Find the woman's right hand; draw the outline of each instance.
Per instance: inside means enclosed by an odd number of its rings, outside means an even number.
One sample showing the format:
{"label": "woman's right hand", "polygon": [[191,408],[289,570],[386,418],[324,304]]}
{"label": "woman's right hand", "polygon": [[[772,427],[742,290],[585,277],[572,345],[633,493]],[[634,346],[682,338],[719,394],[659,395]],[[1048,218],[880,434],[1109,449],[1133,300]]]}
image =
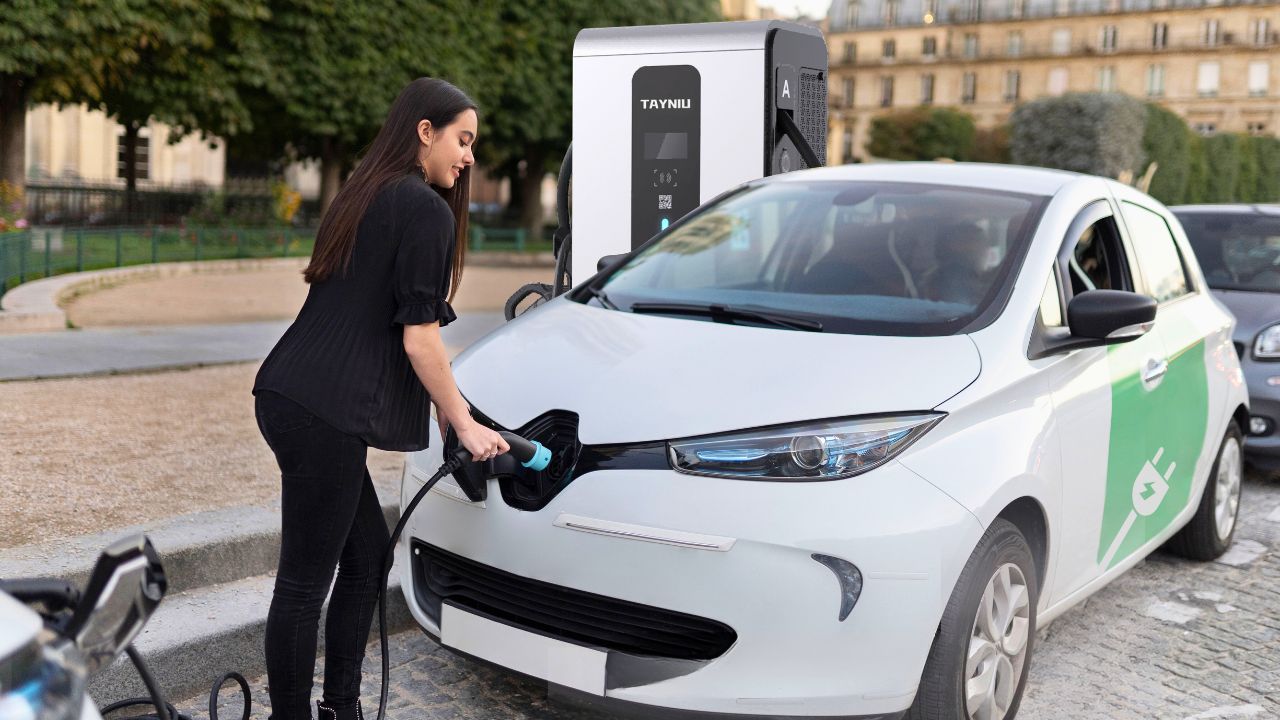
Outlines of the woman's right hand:
{"label": "woman's right hand", "polygon": [[474,461],[479,462],[491,459],[510,450],[509,446],[499,433],[476,422],[468,416],[463,423],[454,423],[453,427],[458,436],[460,442],[471,454]]}

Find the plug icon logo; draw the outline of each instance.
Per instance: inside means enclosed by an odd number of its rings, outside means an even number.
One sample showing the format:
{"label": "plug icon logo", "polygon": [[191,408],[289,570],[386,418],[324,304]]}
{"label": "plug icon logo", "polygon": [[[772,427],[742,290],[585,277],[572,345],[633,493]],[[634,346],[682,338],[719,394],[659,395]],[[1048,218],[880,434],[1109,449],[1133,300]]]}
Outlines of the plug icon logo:
{"label": "plug icon logo", "polygon": [[1144,517],[1152,515],[1159,507],[1168,493],[1169,487],[1168,479],[1176,468],[1176,462],[1171,462],[1163,474],[1158,471],[1157,466],[1164,452],[1164,448],[1160,448],[1155,455],[1152,460],[1145,462],[1134,483],[1132,491],[1132,499],[1135,513]]}
{"label": "plug icon logo", "polygon": [[1133,508],[1129,513],[1101,561],[1101,565],[1104,569],[1110,567],[1113,559],[1139,516],[1144,517],[1150,516],[1157,511],[1167,495],[1170,487],[1169,480],[1176,468],[1176,462],[1171,462],[1162,474],[1157,468],[1165,449],[1161,447],[1151,460],[1146,461],[1136,477],[1131,492]]}

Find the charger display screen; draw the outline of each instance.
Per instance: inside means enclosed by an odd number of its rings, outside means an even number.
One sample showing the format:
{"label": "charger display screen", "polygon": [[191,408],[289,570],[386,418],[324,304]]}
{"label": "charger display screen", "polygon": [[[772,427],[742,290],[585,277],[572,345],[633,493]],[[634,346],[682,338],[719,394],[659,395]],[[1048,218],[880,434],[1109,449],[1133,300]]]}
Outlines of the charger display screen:
{"label": "charger display screen", "polygon": [[683,160],[688,158],[688,134],[684,132],[676,132],[658,133],[646,132],[644,136],[645,160]]}

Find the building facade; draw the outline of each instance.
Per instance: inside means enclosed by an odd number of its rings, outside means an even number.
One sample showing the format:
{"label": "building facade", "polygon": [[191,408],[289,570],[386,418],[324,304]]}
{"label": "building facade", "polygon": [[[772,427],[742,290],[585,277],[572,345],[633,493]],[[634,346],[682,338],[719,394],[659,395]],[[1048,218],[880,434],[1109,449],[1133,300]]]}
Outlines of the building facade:
{"label": "building facade", "polygon": [[828,15],[830,62],[830,127],[828,157],[841,163],[864,159],[871,120],[879,115],[921,105],[951,105],[972,115],[980,129],[1004,123],[1019,102],[1077,91],[1114,91],[1157,102],[1178,113],[1199,133],[1230,132],[1277,135],[1280,123],[1280,0],[1228,4],[1199,0],[879,0],[835,0]]}

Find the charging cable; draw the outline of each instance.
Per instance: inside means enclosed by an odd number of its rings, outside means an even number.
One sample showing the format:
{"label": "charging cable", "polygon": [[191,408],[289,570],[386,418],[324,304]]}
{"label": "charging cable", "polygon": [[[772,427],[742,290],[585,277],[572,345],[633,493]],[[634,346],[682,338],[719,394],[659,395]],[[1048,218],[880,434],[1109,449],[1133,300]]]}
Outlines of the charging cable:
{"label": "charging cable", "polygon": [[[464,447],[460,446],[447,455],[447,459],[435,474],[427,481],[403,510],[399,521],[393,531],[383,559],[381,582],[378,597],[379,638],[381,653],[381,688],[377,720],[384,720],[389,693],[389,654],[386,609],[386,596],[388,592],[389,577],[394,557],[394,551],[401,533],[419,503],[440,479],[456,472],[472,460],[471,453]],[[503,431],[499,432],[510,448],[509,453],[526,468],[540,472],[550,464],[551,452],[538,442],[528,440],[513,433]]]}

